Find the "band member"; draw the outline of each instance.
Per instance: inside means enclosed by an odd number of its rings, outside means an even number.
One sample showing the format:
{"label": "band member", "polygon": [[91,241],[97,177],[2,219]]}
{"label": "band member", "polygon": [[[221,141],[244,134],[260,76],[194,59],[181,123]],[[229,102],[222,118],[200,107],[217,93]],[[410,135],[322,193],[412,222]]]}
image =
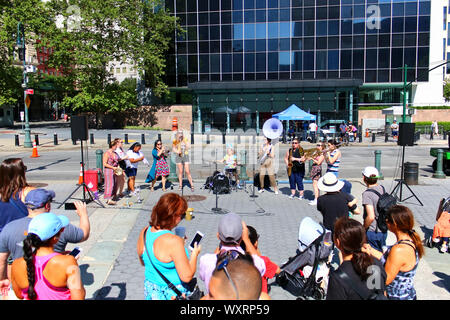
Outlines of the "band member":
{"label": "band member", "polygon": [[274,150],[271,144],[271,139],[265,137],[265,141],[258,155],[261,164],[259,176],[260,182],[260,188],[259,193],[262,193],[264,190],[264,177],[266,173],[269,177],[270,183],[273,188],[274,188],[275,194],[279,194],[275,179],[273,168],[273,160],[275,156]]}
{"label": "band member", "polygon": [[183,131],[179,130],[177,133],[172,145],[172,151],[174,152],[176,165],[178,170],[177,171],[179,183],[179,190],[182,190],[183,176],[183,169],[187,177],[190,184],[191,190],[194,191],[194,187],[190,171],[189,159],[189,155],[190,145],[187,138],[183,136]]}
{"label": "band member", "polygon": [[284,160],[286,164],[288,172],[291,194],[289,197],[290,199],[294,199],[296,192],[297,187],[299,191],[299,200],[304,199],[303,195],[304,191],[303,180],[305,173],[305,162],[304,151],[302,147],[301,147],[297,138],[294,138],[292,142],[292,147],[286,153]]}
{"label": "band member", "polygon": [[229,147],[227,150],[227,154],[224,157],[222,161],[225,165],[225,169],[224,167],[226,173],[235,177],[236,185],[238,189],[241,189],[237,172],[237,158],[234,152],[233,148]]}
{"label": "band member", "polygon": [[329,151],[325,154],[325,161],[326,161],[328,165],[327,172],[331,172],[337,176],[338,178],[341,155],[340,149],[339,151],[338,149],[338,145],[336,141],[334,140],[329,140],[328,143],[328,147]]}
{"label": "band member", "polygon": [[164,147],[161,140],[156,140],[154,144],[154,148],[152,152],[153,159],[153,163],[151,168],[148,174],[145,182],[147,183],[151,182],[151,191],[154,191],[154,186],[159,176],[161,179],[162,191],[166,191],[166,177],[170,174],[170,169],[168,164],[166,160],[168,150],[165,149],[165,145]]}
{"label": "band member", "polygon": [[319,143],[315,146],[320,153],[312,159],[313,163],[311,169],[310,176],[312,181],[314,193],[314,200],[310,201],[309,204],[312,205],[317,205],[317,200],[320,194],[319,192],[318,185],[318,181],[322,175],[322,164],[324,160],[324,156],[323,151],[324,151],[326,147],[325,143]]}

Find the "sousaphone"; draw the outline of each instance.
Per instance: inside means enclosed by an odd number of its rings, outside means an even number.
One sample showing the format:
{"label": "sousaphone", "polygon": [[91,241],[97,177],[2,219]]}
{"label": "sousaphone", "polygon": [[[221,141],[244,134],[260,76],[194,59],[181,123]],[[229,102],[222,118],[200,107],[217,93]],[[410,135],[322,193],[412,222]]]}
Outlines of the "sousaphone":
{"label": "sousaphone", "polygon": [[[271,119],[266,120],[263,126],[262,130],[265,137],[272,140],[276,139],[280,137],[283,131],[283,126],[281,121],[275,118],[271,118]],[[258,163],[263,164],[267,157],[267,153],[264,153],[260,159]]]}

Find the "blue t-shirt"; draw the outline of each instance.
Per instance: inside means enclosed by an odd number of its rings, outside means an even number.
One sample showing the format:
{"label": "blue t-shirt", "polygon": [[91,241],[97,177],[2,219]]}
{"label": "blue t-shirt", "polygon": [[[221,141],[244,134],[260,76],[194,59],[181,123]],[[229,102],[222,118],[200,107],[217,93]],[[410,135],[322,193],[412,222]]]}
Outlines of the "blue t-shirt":
{"label": "blue t-shirt", "polygon": [[[23,256],[23,241],[26,237],[29,224],[32,218],[28,217],[24,217],[13,221],[7,224],[0,234],[0,252],[2,253],[9,252],[13,260],[14,260]],[[69,224],[60,235],[58,242],[54,246],[55,252],[64,253],[67,243],[80,243],[84,236],[84,232],[79,228]]]}
{"label": "blue t-shirt", "polygon": [[0,201],[0,233],[6,224],[17,219],[25,217],[28,215],[28,211],[24,203],[19,198],[15,200],[12,196],[8,202]]}

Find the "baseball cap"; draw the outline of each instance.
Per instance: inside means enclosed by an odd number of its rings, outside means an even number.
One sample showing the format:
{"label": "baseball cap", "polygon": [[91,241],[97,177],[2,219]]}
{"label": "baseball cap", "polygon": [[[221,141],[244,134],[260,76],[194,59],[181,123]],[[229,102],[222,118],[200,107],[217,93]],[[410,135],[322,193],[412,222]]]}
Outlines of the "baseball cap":
{"label": "baseball cap", "polygon": [[242,236],[242,220],[240,216],[234,213],[228,213],[222,217],[219,222],[218,231],[220,240],[227,243],[233,243],[238,244]]}
{"label": "baseball cap", "polygon": [[58,233],[61,229],[65,227],[70,223],[69,219],[65,216],[61,215],[56,215],[47,211],[46,213],[42,213],[33,218],[30,222],[28,228],[28,234],[32,233],[38,236],[42,240],[40,241],[45,241],[49,239]]}
{"label": "baseball cap", "polygon": [[28,193],[25,198],[25,204],[28,208],[33,209],[41,208],[42,207],[48,202],[52,200],[55,196],[55,192],[51,190],[48,190],[40,188],[38,189],[34,189],[28,192]]}
{"label": "baseball cap", "polygon": [[376,168],[371,166],[366,166],[362,172],[363,175],[368,178],[377,178],[379,177],[379,173],[377,169]]}

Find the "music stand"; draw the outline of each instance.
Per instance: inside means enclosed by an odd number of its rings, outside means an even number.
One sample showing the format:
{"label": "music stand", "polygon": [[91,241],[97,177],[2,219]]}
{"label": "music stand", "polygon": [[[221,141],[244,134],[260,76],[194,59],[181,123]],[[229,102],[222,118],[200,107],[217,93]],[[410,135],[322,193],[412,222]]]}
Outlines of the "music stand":
{"label": "music stand", "polygon": [[[90,189],[85,183],[85,175],[84,162],[83,141],[84,140],[80,139],[81,143],[80,150],[81,148],[81,161],[82,179],[82,183],[77,185],[77,186],[73,192],[57,207],[59,208],[64,204],[68,201],[67,200],[72,198],[72,195],[76,193],[80,187],[83,187],[83,202],[88,203],[93,201],[100,205],[101,207],[105,208],[105,207],[100,201],[96,201]],[[89,196],[90,201],[86,201],[86,191]]]}
{"label": "music stand", "polygon": [[[419,202],[422,207],[424,205],[423,204],[420,200],[414,193],[410,187],[408,185],[404,179],[404,160],[405,150],[405,146],[403,143],[402,148],[402,160],[401,171],[401,175],[400,179],[397,180],[398,182],[391,193],[399,202],[403,202],[413,197],[415,197],[418,202]],[[402,200],[402,193],[403,193],[402,189],[403,185],[405,185],[411,193],[412,195]],[[400,197],[397,196],[398,189],[400,192]]]}

